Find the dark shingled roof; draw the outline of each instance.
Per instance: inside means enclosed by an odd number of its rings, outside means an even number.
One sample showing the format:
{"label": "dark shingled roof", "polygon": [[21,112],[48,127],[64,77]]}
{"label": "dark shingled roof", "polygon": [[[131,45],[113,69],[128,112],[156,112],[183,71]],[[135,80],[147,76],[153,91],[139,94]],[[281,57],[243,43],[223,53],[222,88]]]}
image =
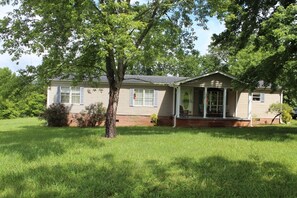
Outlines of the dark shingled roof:
{"label": "dark shingled roof", "polygon": [[[189,77],[185,77],[167,76],[153,76],[135,75],[125,75],[123,83],[128,84],[156,84],[169,85],[174,83],[175,82],[187,79]],[[105,76],[101,76],[99,82],[106,83],[108,83],[107,77]],[[71,81],[73,78],[74,77],[70,77],[66,79],[58,78],[52,79],[58,81],[60,80]]]}
{"label": "dark shingled roof", "polygon": [[187,77],[183,77],[169,76],[153,76],[135,75],[125,75],[125,78],[124,83],[145,83],[162,84],[171,84],[177,81],[183,80],[187,79]]}
{"label": "dark shingled roof", "polygon": [[[217,71],[215,72],[214,72],[195,77],[186,77],[166,76],[156,76],[136,75],[125,75],[123,83],[126,84],[140,84],[169,85],[174,85],[172,84],[179,85],[197,79],[206,77],[207,76],[215,74],[219,74],[223,75],[232,79],[236,79],[236,78],[230,75],[226,74],[222,72]],[[259,84],[257,88],[271,88],[271,85],[265,86],[264,81],[259,81]],[[105,76],[101,76],[99,82],[104,83],[108,83],[107,77]],[[68,77],[70,78],[64,80],[68,81],[72,81],[70,80],[74,78],[73,77]],[[60,78],[53,79],[58,81],[63,79]]]}

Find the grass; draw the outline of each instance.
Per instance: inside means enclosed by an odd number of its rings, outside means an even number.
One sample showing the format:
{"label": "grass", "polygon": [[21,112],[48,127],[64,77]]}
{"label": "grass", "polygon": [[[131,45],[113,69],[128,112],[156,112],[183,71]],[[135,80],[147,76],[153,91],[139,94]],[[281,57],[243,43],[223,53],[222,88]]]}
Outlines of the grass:
{"label": "grass", "polygon": [[0,197],[297,197],[297,122],[293,122],[290,126],[271,126],[248,128],[200,128],[196,129],[160,127],[118,127],[118,138],[111,140],[104,138],[104,128],[48,128],[43,126],[41,121],[34,118],[27,119],[0,120]]}

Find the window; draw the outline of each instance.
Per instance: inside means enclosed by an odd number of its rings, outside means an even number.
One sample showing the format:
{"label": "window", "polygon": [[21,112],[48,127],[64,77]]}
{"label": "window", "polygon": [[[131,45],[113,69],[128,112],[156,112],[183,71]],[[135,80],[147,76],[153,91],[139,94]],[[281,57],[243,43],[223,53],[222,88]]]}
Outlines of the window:
{"label": "window", "polygon": [[61,87],[61,103],[70,103],[70,87]]}
{"label": "window", "polygon": [[253,93],[252,96],[252,100],[256,102],[262,102],[263,104],[264,100],[264,93]]}
{"label": "window", "polygon": [[260,93],[253,93],[253,101],[260,101]]}
{"label": "window", "polygon": [[133,105],[136,106],[154,106],[154,104],[155,94],[153,89],[134,89],[133,101]]}
{"label": "window", "polygon": [[78,87],[71,87],[71,103],[80,103],[80,88]]}
{"label": "window", "polygon": [[81,97],[81,91],[79,87],[61,87],[61,103],[78,104],[80,103]]}

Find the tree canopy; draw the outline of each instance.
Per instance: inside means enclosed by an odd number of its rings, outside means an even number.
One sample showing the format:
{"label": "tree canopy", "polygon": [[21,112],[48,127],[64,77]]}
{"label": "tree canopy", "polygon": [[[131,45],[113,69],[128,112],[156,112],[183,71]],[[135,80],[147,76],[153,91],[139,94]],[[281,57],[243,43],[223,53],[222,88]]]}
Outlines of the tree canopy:
{"label": "tree canopy", "polygon": [[1,0],[2,4],[11,3],[19,3],[19,7],[17,8],[0,22],[0,37],[3,42],[3,52],[7,52],[17,59],[24,53],[35,53],[43,56],[42,64],[35,70],[44,80],[56,76],[67,76],[71,75],[78,81],[87,79],[92,80],[105,73],[109,82],[109,104],[107,108],[106,125],[106,137],[116,137],[115,123],[119,93],[126,71],[131,70],[138,63],[149,63],[156,66],[160,59],[171,54],[177,58],[180,53],[190,54],[193,49],[195,39],[193,25],[197,24],[206,27],[207,20],[206,16],[215,14],[215,10],[222,9],[219,5],[223,5],[223,0],[218,1],[210,0],[155,0],[142,3],[126,0],[54,0],[50,1],[28,0],[15,1]]}
{"label": "tree canopy", "polygon": [[26,76],[18,75],[12,72],[9,68],[5,67],[6,68],[0,68],[0,119],[7,119],[19,117],[24,117],[39,116],[43,111],[45,107],[45,103],[46,99],[44,87],[43,85],[38,84],[38,82],[32,82],[31,79]]}
{"label": "tree canopy", "polygon": [[258,1],[238,0],[234,0],[220,16],[225,22],[226,30],[220,34],[213,37],[214,41],[212,45],[218,47],[228,55],[228,63],[230,72],[239,77],[241,81],[246,82],[251,90],[257,86],[259,81],[264,80],[267,85],[272,85],[273,88],[280,86],[290,93],[294,93],[296,98],[297,87],[295,86],[297,83],[297,60],[296,56],[297,50],[297,6],[295,0],[282,0],[278,1],[262,0]]}

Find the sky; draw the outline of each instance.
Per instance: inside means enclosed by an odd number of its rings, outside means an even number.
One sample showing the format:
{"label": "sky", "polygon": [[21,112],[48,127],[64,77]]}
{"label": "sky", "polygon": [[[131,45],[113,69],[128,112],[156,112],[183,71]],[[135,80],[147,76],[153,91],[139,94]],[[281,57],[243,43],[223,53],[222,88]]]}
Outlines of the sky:
{"label": "sky", "polygon": [[[194,28],[198,39],[195,43],[195,48],[203,55],[207,53],[208,47],[211,41],[211,37],[214,33],[218,34],[224,30],[225,28],[224,24],[220,22],[215,18],[210,18],[208,24],[207,23],[208,29],[209,30],[204,30],[203,28],[199,26],[195,26]],[[20,69],[24,69],[27,65],[33,65],[35,66],[41,63],[42,59],[42,58],[37,56],[33,54],[29,55],[30,54],[23,55],[18,62],[19,64],[10,60],[12,58],[9,54],[5,53],[7,54],[0,54],[0,67],[8,67],[14,72],[15,72]],[[13,7],[11,6],[0,6],[0,18],[2,18],[7,15],[8,11],[12,11]],[[2,45],[1,40],[0,42],[0,50]]]}

